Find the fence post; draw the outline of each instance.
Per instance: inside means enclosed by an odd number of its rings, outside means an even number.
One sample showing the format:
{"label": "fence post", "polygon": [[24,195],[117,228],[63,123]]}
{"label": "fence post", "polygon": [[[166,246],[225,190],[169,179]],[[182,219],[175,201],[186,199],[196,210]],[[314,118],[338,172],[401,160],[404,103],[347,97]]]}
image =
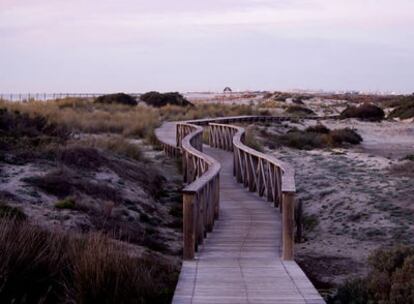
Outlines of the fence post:
{"label": "fence post", "polygon": [[194,201],[195,195],[192,193],[183,193],[183,260],[190,260],[194,259],[195,253],[195,210]]}
{"label": "fence post", "polygon": [[294,224],[295,194],[292,192],[283,192],[282,206],[283,204],[282,211],[283,209],[282,216],[282,260],[294,260]]}

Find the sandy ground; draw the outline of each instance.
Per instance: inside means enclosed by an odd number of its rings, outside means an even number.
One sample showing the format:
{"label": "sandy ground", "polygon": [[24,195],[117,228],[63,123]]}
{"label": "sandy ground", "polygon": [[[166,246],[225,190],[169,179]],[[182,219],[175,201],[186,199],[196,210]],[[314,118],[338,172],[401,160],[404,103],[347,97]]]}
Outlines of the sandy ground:
{"label": "sandy ground", "polygon": [[[410,153],[414,154],[414,124],[399,122],[390,122],[372,123],[353,120],[337,121],[331,120],[322,122],[331,129],[349,127],[356,129],[362,136],[364,140],[362,144],[346,149],[330,149],[306,151],[292,149],[284,147],[276,150],[267,150],[273,155],[292,164],[296,171],[296,181],[299,201],[303,202],[305,217],[305,241],[297,245],[297,259],[319,286],[328,288],[341,283],[349,277],[363,275],[367,270],[366,258],[375,248],[401,243],[414,244],[414,177],[393,174],[389,169],[396,164],[402,163],[400,159]],[[302,128],[315,122],[302,122],[290,125]],[[271,126],[267,129],[278,128],[277,126]]]}
{"label": "sandy ground", "polygon": [[[108,200],[99,199],[99,194],[88,195],[81,191],[71,196],[75,198],[78,207],[74,210],[68,209],[59,209],[54,205],[61,199],[34,186],[26,179],[44,175],[54,170],[58,169],[59,165],[45,161],[38,161],[21,164],[0,163],[0,201],[19,208],[28,216],[28,220],[34,224],[56,231],[66,231],[80,233],[105,229],[111,229],[111,225],[117,226],[126,231],[136,231],[136,239],[147,239],[152,242],[150,248],[157,248],[159,243],[167,248],[160,250],[170,255],[177,256],[181,255],[181,223],[175,223],[176,217],[171,215],[171,210],[175,208],[176,200],[180,204],[180,197],[181,177],[174,161],[167,158],[162,151],[155,151],[137,141],[149,162],[153,163],[155,167],[162,168],[162,174],[166,180],[163,185],[165,191],[169,196],[156,199],[137,183],[118,174],[107,167],[102,167],[97,170],[77,170],[76,174],[85,182],[89,182],[116,190],[122,199],[122,203],[112,203]],[[140,246],[139,242],[132,245],[141,252],[147,250],[146,245]],[[106,218],[106,212],[110,212],[110,216]]]}

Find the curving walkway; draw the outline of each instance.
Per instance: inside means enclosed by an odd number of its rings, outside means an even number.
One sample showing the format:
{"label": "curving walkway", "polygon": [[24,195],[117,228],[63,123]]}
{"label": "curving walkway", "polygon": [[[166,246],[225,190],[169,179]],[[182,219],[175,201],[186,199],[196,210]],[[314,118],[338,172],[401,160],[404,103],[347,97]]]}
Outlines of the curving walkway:
{"label": "curving walkway", "polygon": [[[281,239],[281,216],[278,209],[273,207],[257,195],[250,192],[237,183],[233,175],[233,154],[229,152],[204,146],[202,151],[220,162],[222,166],[220,174],[220,217],[215,223],[213,232],[209,233],[203,244],[199,249],[194,260],[184,261],[178,283],[173,300],[174,304],[192,303],[197,304],[232,304],[255,303],[316,304],[325,303],[317,291],[297,264],[293,261],[282,261],[280,257]],[[175,143],[175,123],[167,123],[157,130],[157,137],[166,142]]]}

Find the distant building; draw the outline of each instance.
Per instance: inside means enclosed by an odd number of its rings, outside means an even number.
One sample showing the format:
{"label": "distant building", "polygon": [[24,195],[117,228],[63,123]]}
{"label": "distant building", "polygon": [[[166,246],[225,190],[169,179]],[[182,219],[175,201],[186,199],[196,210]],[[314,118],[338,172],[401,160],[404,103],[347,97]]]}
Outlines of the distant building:
{"label": "distant building", "polygon": [[227,87],[222,91],[225,93],[231,93],[232,91],[233,90],[229,87]]}

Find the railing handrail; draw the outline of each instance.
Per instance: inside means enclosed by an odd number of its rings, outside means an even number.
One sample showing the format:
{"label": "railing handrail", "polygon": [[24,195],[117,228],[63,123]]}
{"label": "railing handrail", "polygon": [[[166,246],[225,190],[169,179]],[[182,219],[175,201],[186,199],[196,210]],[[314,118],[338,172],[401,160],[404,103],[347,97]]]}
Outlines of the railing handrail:
{"label": "railing handrail", "polygon": [[282,172],[283,172],[282,177],[282,192],[296,192],[295,179],[294,174],[295,176],[295,171],[292,166],[287,163],[282,161],[271,155],[266,154],[256,150],[246,145],[242,142],[242,138],[245,133],[245,129],[242,127],[226,124],[213,123],[209,123],[209,125],[226,127],[235,129],[237,131],[233,137],[233,144],[245,152],[266,160],[281,168]]}
{"label": "railing handrail", "polygon": [[192,146],[191,141],[193,138],[203,132],[203,128],[199,126],[185,122],[183,123],[179,123],[176,125],[186,125],[194,128],[195,130],[183,138],[181,144],[181,148],[185,150],[188,153],[196,157],[203,159],[208,165],[208,170],[184,188],[182,192],[190,193],[194,193],[199,191],[206,183],[219,174],[221,167],[220,163],[213,158],[206,154],[198,150]]}

